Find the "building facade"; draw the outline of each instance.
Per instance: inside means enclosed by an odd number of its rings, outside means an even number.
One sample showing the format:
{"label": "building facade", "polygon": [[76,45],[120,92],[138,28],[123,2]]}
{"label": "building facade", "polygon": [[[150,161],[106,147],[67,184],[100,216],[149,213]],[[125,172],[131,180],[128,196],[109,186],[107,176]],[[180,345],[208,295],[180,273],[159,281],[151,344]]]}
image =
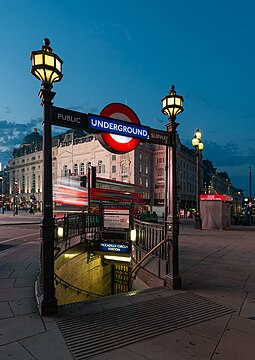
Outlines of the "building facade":
{"label": "building facade", "polygon": [[[133,183],[140,186],[144,199],[153,200],[153,181],[152,177],[153,171],[153,151],[150,144],[141,144],[134,150],[125,154],[114,154],[104,149],[97,139],[95,134],[91,135],[77,133],[69,131],[64,134],[57,136],[52,139],[52,171],[53,183],[62,177],[81,176],[87,174],[88,166],[91,165],[96,167],[97,176],[125,182]],[[8,174],[9,182],[9,186],[8,195],[13,196],[17,193],[20,201],[21,198],[23,202],[29,202],[33,200],[40,203],[42,200],[42,165],[43,160],[42,141],[42,136],[38,134],[37,129],[34,129],[34,132],[23,139],[22,143],[18,149],[14,149],[12,158],[6,170]]]}
{"label": "building facade", "polygon": [[[125,154],[113,154],[106,150],[99,142],[95,134],[89,134],[70,130],[65,133],[52,138],[52,169],[53,183],[63,177],[87,175],[89,165],[95,166],[97,176],[135,184],[140,186],[146,203],[152,207],[164,207],[164,202],[166,195],[166,146],[141,142],[135,150]],[[42,166],[43,160],[42,137],[35,128],[33,133],[26,136],[18,149],[14,149],[12,157],[5,171],[5,186],[8,182],[7,195],[11,197],[18,193],[19,200],[27,202],[34,200],[40,203],[42,199]],[[177,135],[177,202],[178,210],[185,214],[189,211],[196,208],[196,153],[182,144]],[[201,160],[200,175],[201,193],[216,193],[232,195],[236,192],[227,173],[218,173],[210,160]]]}

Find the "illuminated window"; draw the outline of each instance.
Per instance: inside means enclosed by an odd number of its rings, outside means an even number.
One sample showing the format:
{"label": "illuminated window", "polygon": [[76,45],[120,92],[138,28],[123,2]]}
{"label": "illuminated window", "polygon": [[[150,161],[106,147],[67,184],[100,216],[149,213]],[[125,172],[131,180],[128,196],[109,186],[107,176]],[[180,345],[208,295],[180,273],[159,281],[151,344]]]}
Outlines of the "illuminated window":
{"label": "illuminated window", "polygon": [[84,163],[81,163],[80,166],[80,175],[84,175],[85,173],[85,167]]}
{"label": "illuminated window", "polygon": [[74,164],[73,169],[73,171],[74,175],[78,175],[78,164]]}

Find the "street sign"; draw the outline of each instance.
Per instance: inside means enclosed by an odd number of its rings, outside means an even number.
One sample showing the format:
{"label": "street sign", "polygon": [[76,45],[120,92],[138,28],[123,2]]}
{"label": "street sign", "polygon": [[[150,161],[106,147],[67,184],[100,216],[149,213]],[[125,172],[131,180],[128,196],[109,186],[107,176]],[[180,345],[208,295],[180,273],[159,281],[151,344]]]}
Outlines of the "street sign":
{"label": "street sign", "polygon": [[155,144],[172,146],[171,132],[163,131],[155,129],[150,128],[150,132],[149,141],[150,142]]}
{"label": "street sign", "polygon": [[89,132],[94,133],[98,132],[98,140],[106,149],[114,153],[125,153],[135,149],[139,145],[140,141],[168,146],[172,146],[171,133],[141,125],[137,116],[131,108],[123,104],[117,103],[113,103],[108,105],[102,110],[100,115],[82,113],[67,109],[52,106],[50,123],[54,125],[76,129],[77,128]]}
{"label": "street sign", "polygon": [[105,117],[93,114],[88,114],[88,128],[95,131],[104,132],[120,135],[122,136],[133,137],[141,139],[149,139],[150,128],[145,126],[130,123],[130,122],[113,119],[109,117]]}
{"label": "street sign", "polygon": [[63,127],[74,128],[74,129],[78,128],[83,130],[86,131],[88,127],[88,123],[87,114],[74,111],[67,109],[52,106],[51,111],[51,117],[50,121],[52,125],[62,126]]}
{"label": "street sign", "polygon": [[[101,132],[98,136],[98,140],[100,141],[101,145],[111,152],[115,153],[120,154],[126,153],[135,149],[140,143],[140,139],[138,138],[120,135],[111,133]],[[108,105],[101,111],[100,116],[104,117],[108,117],[138,125],[140,125],[139,119],[133,110],[126,105],[119,103],[112,103]]]}

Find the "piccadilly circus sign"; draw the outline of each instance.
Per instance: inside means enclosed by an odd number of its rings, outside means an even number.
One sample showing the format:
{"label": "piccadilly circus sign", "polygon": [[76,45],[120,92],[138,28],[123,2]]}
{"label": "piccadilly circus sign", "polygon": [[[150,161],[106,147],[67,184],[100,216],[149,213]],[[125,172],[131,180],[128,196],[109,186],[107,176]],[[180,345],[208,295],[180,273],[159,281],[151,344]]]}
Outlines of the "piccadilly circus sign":
{"label": "piccadilly circus sign", "polygon": [[99,116],[92,114],[88,114],[88,127],[95,131],[100,131],[97,137],[102,146],[112,153],[120,154],[129,152],[135,149],[139,144],[141,140],[148,140],[150,132],[148,127],[141,125],[139,119],[133,110],[126,105],[119,103],[112,103],[104,107]]}

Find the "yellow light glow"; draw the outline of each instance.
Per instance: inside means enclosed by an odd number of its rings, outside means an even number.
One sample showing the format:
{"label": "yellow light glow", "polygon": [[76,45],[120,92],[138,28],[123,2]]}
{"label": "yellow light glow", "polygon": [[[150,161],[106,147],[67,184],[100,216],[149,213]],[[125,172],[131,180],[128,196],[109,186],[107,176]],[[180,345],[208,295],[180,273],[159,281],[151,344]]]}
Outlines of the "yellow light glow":
{"label": "yellow light glow", "polygon": [[53,68],[54,64],[54,57],[48,54],[46,55],[45,53],[45,64],[49,66],[52,66]]}
{"label": "yellow light glow", "polygon": [[33,58],[34,60],[34,65],[39,65],[43,63],[42,54],[35,54]]}
{"label": "yellow light glow", "polygon": [[132,242],[135,242],[136,240],[136,229],[132,229],[130,233],[130,238]]}
{"label": "yellow light glow", "polygon": [[203,150],[204,146],[204,145],[201,141],[198,146],[199,150]]}
{"label": "yellow light glow", "polygon": [[195,138],[192,139],[192,144],[195,148],[196,145],[197,147],[199,143],[199,139]]}
{"label": "yellow light glow", "polygon": [[202,135],[200,131],[196,131],[195,135],[197,139],[199,139],[200,140]]}
{"label": "yellow light glow", "polygon": [[57,59],[56,60],[56,64],[55,65],[57,69],[57,70],[61,72],[62,70],[61,66],[61,62]]}
{"label": "yellow light glow", "polygon": [[175,101],[176,105],[181,106],[181,99],[179,98],[175,98]]}
{"label": "yellow light glow", "polygon": [[57,233],[58,237],[63,237],[64,231],[63,227],[58,227],[57,229]]}
{"label": "yellow light glow", "polygon": [[131,261],[131,257],[125,257],[110,255],[104,255],[104,258],[107,260],[112,260],[125,262],[129,262]]}
{"label": "yellow light glow", "polygon": [[76,253],[73,253],[75,254],[64,254],[64,258],[70,259],[75,257],[80,254]]}

